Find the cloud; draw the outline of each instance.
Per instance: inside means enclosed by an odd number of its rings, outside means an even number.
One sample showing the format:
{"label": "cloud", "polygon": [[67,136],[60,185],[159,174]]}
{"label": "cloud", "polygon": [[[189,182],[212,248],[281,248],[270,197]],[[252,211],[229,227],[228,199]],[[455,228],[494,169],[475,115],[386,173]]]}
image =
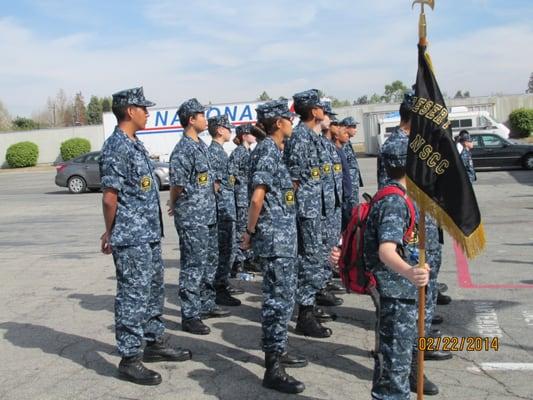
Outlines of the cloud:
{"label": "cloud", "polygon": [[[409,84],[414,81],[416,72],[417,16],[403,0],[360,2],[337,0],[308,2],[275,0],[267,4],[246,1],[222,2],[201,0],[179,8],[174,1],[159,0],[140,3],[135,23],[113,26],[106,30],[94,29],[94,24],[79,24],[68,31],[43,34],[29,22],[16,18],[0,18],[0,75],[1,99],[13,115],[30,113],[44,106],[47,97],[52,96],[62,87],[69,95],[81,90],[87,99],[90,95],[107,96],[122,88],[144,85],[147,96],[162,106],[175,104],[194,95],[202,101],[222,102],[252,100],[265,89],[272,97],[286,96],[309,87],[316,87],[337,98],[354,99],[364,94],[381,93],[385,84],[397,79]],[[458,90],[469,90],[474,96],[497,92],[522,93],[525,89],[533,60],[528,41],[533,35],[533,29],[528,24],[512,22],[471,26],[467,29],[451,28],[455,17],[444,8],[438,19],[432,14],[430,50],[442,89],[452,95]],[[130,35],[133,28],[147,35]]]}

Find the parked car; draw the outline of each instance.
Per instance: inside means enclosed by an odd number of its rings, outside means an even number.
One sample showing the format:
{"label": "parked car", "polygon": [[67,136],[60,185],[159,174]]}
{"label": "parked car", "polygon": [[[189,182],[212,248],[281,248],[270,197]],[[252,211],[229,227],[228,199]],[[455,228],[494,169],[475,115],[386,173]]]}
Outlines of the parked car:
{"label": "parked car", "polygon": [[517,143],[503,138],[497,134],[485,133],[470,133],[474,146],[471,152],[475,168],[492,167],[507,167],[520,166],[526,169],[533,169],[533,145]]}
{"label": "parked car", "polygon": [[[66,162],[59,163],[56,167],[56,171],[55,184],[61,187],[67,187],[71,193],[82,193],[87,190],[96,191],[100,190],[100,180],[99,163],[100,151],[85,154]],[[169,187],[169,167],[168,163],[154,161],[155,175],[159,188]]]}

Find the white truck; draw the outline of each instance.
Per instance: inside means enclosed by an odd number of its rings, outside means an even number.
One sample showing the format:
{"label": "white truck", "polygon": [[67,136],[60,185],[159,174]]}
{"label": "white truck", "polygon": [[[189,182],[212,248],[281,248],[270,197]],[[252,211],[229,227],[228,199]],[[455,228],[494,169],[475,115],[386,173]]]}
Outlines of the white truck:
{"label": "white truck", "polygon": [[[508,140],[510,131],[504,124],[498,122],[490,115],[488,111],[480,110],[474,111],[470,110],[466,107],[452,107],[449,114],[452,130],[454,137],[463,129],[465,129],[472,133],[476,132],[494,133]],[[399,112],[391,112],[377,119],[377,124],[370,122],[365,126],[365,130],[368,130],[367,137],[377,136],[377,147],[371,145],[367,149],[367,153],[372,154],[376,154],[381,146],[388,137],[400,123],[400,117]],[[370,139],[367,143],[372,142]]]}
{"label": "white truck", "polygon": [[[152,157],[161,161],[168,161],[171,153],[176,143],[181,139],[183,132],[183,128],[180,123],[176,107],[172,108],[153,108],[149,109],[149,116],[146,127],[143,131],[136,132]],[[256,122],[256,114],[255,109],[262,102],[258,101],[256,102],[246,102],[226,104],[214,104],[206,105],[206,118],[224,114],[228,115],[230,121],[235,127],[242,124]],[[116,124],[116,118],[111,112],[103,113],[104,138],[106,138],[111,135]],[[211,141],[211,138],[207,131],[201,134],[201,138],[209,145]],[[225,144],[225,149],[229,154],[235,147],[234,143],[231,141]]]}

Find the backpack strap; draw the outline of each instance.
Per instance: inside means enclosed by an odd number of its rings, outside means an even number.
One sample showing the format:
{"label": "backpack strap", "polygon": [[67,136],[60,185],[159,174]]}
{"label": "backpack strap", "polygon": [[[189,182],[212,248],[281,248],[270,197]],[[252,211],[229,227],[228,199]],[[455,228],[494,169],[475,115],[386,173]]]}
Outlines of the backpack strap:
{"label": "backpack strap", "polygon": [[393,185],[390,185],[383,188],[376,193],[372,200],[372,204],[376,203],[381,200],[385,197],[390,195],[395,194],[403,198],[405,201],[409,211],[410,219],[409,227],[408,228],[404,235],[404,240],[408,240],[411,236],[413,232],[415,227],[416,217],[416,212],[412,201],[403,190],[398,187]]}

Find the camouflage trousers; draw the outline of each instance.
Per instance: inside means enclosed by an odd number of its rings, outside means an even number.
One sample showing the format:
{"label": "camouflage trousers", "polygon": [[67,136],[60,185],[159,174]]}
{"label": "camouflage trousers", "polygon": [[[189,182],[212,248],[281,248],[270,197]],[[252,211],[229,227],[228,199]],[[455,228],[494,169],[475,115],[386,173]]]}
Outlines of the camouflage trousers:
{"label": "camouflage trousers", "polygon": [[276,352],[283,353],[286,349],[288,337],[288,324],[291,318],[294,308],[297,285],[296,258],[268,258],[258,257],[259,263],[263,272],[263,281],[262,285],[263,301],[261,313],[262,327],[262,348],[264,352]]}
{"label": "camouflage trousers", "polygon": [[237,247],[236,238],[236,225],[235,221],[227,220],[219,220],[217,224],[218,236],[218,265],[215,276],[215,286],[227,286],[230,273],[235,259]]}
{"label": "camouflage trousers", "polygon": [[322,288],[323,274],[323,260],[322,225],[321,216],[314,218],[297,218],[298,238],[298,287],[296,301],[299,305],[308,306],[315,304],[315,294]]}
{"label": "camouflage trousers", "polygon": [[376,328],[379,334],[379,347],[375,357],[372,391],[372,398],[382,400],[411,400],[409,378],[411,367],[413,345],[417,337],[417,306],[414,300],[409,301],[389,298],[380,298],[380,305],[377,310],[377,319]]}
{"label": "camouflage trousers", "polygon": [[431,268],[430,273],[430,279],[427,287],[426,296],[425,319],[425,329],[426,335],[431,328],[431,322],[435,313],[437,302],[438,291],[437,284],[438,273],[439,273],[442,261],[442,247],[437,248],[439,249],[426,251],[426,256],[427,262]]}
{"label": "camouflage trousers", "polygon": [[323,277],[322,287],[323,289],[332,277],[332,270],[328,259],[331,248],[337,245],[341,234],[341,224],[342,212],[340,207],[336,207],[332,216],[322,218],[322,231],[323,253],[324,258],[323,261]]}
{"label": "camouflage trousers", "polygon": [[236,225],[236,248],[235,261],[239,262],[243,262],[249,260],[253,258],[253,252],[250,250],[241,250],[240,246],[242,239],[242,237],[246,230],[247,225],[248,211],[248,207],[237,207],[236,212],[237,216]]}
{"label": "camouflage trousers", "polygon": [[179,294],[181,302],[181,308],[182,320],[197,318],[201,318],[201,314],[211,311],[215,306],[215,296],[214,279],[218,262],[218,241],[217,224],[207,226],[198,225],[193,228],[177,229],[179,238],[180,250]]}
{"label": "camouflage trousers", "polygon": [[151,341],[159,339],[164,334],[164,325],[161,319],[164,303],[164,266],[162,260],[160,242],[135,246],[113,247],[113,257],[116,269],[117,288],[115,300],[115,329],[118,352],[123,357],[129,357],[138,354],[144,340]]}

